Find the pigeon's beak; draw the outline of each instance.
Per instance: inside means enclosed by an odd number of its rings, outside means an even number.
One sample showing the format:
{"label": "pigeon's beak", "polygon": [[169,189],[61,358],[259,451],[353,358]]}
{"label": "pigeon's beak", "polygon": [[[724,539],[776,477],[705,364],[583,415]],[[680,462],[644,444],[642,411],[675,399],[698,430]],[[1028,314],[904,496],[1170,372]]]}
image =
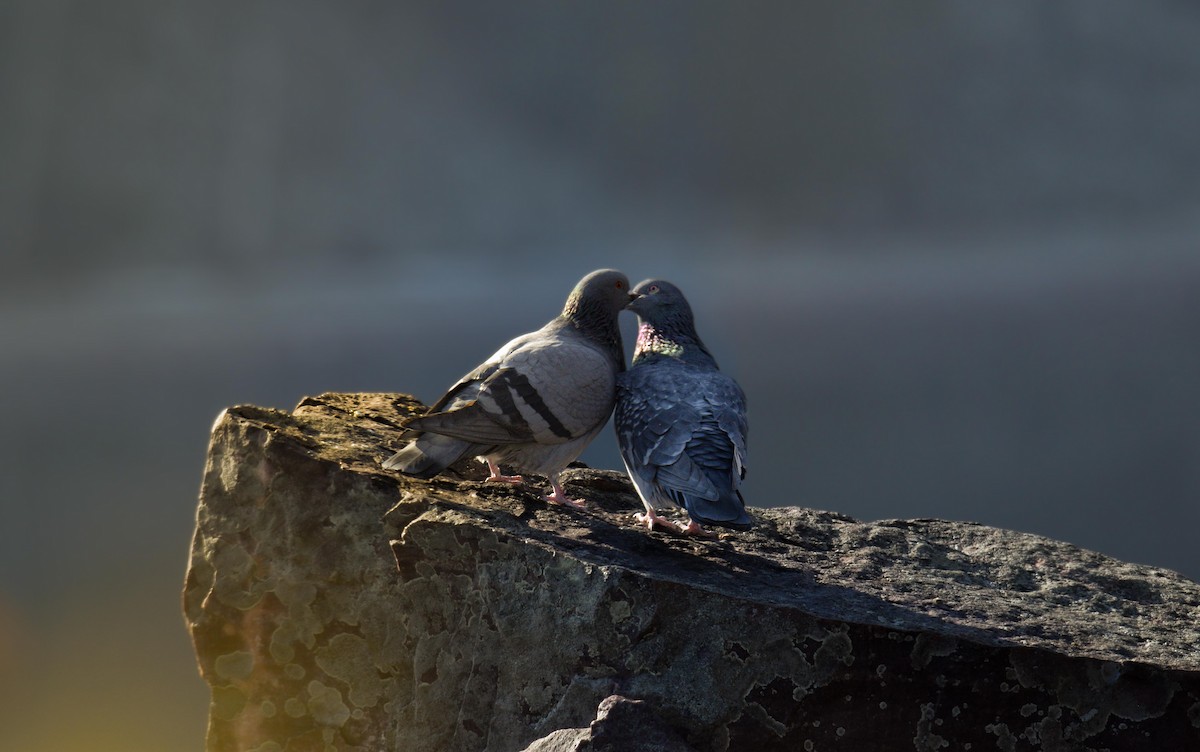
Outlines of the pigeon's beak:
{"label": "pigeon's beak", "polygon": [[629,299],[627,303],[624,307],[624,309],[629,310],[634,310],[633,307],[635,302],[645,296],[634,292],[629,292]]}

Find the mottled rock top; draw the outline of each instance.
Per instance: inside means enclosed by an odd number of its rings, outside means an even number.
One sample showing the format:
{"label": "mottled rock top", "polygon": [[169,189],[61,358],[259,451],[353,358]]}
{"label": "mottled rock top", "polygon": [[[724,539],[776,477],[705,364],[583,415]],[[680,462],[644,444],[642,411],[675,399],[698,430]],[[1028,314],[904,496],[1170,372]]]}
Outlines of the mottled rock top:
{"label": "mottled rock top", "polygon": [[539,499],[540,483],[518,488],[483,483],[483,467],[465,462],[433,481],[417,481],[381,468],[379,463],[399,445],[400,421],[423,407],[405,394],[327,394],[304,399],[292,413],[249,406],[231,408],[241,419],[267,427],[277,440],[289,441],[314,458],[398,487],[399,499],[384,521],[402,542],[405,527],[418,519],[479,527],[597,565],[621,567],[742,600],[798,609],[817,617],[900,630],[933,633],[989,646],[1021,646],[1052,651],[1066,656],[1148,664],[1168,670],[1200,670],[1200,586],[1170,570],[1125,563],[1057,540],[970,523],[927,519],[861,522],[837,513],[794,507],[751,510],[757,524],[749,534],[728,533],[711,542],[647,532],[633,521],[641,506],[623,473],[581,468],[563,474],[569,495],[589,500],[586,511],[552,507]]}

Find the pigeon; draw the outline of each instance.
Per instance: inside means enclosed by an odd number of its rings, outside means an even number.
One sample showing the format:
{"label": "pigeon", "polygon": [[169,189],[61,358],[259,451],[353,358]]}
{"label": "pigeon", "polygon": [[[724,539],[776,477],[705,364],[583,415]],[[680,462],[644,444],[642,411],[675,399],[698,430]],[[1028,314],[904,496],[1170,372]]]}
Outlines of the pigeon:
{"label": "pigeon", "polygon": [[487,462],[491,482],[522,483],[523,477],[501,474],[500,464],[549,477],[552,492],[543,499],[555,504],[579,507],[584,503],[567,497],[559,481],[559,473],[578,456],[607,423],[614,406],[616,376],[626,368],[617,315],[632,298],[627,277],[617,270],[597,270],[584,277],[571,292],[560,315],[536,331],[514,338],[453,386],[424,415],[404,422],[409,444],[382,463],[383,467],[421,478],[432,478],[463,457],[476,456]]}
{"label": "pigeon", "polygon": [[[715,525],[740,530],[750,529],[752,522],[738,487],[745,475],[747,426],[745,393],[736,382],[719,370],[717,363],[696,332],[693,312],[679,288],[663,280],[648,280],[637,285],[627,309],[637,314],[640,323],[631,368],[618,376],[614,425],[623,462],[647,513],[637,518],[652,531],[656,526],[687,535],[714,537],[701,525]],[[655,513],[663,508],[683,507],[690,518],[685,528]]]}

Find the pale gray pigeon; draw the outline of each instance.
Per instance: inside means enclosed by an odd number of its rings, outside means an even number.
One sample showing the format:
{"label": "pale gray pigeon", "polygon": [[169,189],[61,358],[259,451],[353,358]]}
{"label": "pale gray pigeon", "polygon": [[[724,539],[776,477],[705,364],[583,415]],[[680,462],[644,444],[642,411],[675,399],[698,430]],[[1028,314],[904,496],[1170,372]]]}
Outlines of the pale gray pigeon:
{"label": "pale gray pigeon", "polygon": [[[740,385],[719,370],[716,362],[697,334],[690,305],[676,286],[658,279],[639,283],[627,308],[639,316],[638,336],[631,368],[618,377],[614,423],[620,451],[628,473],[647,511],[637,518],[652,530],[656,525],[683,534],[712,536],[700,523],[744,530],[753,525],[738,487],[746,472],[746,399]],[[685,529],[655,513],[657,508],[683,507],[690,518]]]}
{"label": "pale gray pigeon", "polygon": [[501,475],[500,464],[549,477],[552,492],[544,499],[555,504],[579,506],[583,503],[567,498],[560,484],[558,474],[583,451],[606,423],[613,409],[616,376],[626,368],[617,315],[631,299],[627,276],[616,270],[598,270],[584,277],[571,292],[560,315],[540,329],[511,340],[442,396],[426,415],[405,422],[413,441],[383,463],[383,467],[423,478],[433,477],[464,456],[477,456],[487,461],[491,474],[488,481],[519,483],[522,477]]}

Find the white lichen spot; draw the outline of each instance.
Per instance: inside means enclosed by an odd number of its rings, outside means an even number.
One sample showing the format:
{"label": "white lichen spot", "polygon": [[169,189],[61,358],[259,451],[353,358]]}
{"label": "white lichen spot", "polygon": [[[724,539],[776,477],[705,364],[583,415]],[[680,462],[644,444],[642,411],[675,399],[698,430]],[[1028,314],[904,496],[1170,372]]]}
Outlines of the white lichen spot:
{"label": "white lichen spot", "polygon": [[961,711],[960,707],[956,705],[956,706],[952,707],[950,712],[951,712],[952,717],[956,718],[960,715]]}
{"label": "white lichen spot", "polygon": [[936,708],[934,702],[920,705],[921,716],[916,728],[916,735],[912,740],[915,748],[919,750],[937,750],[949,746],[949,741],[931,731],[931,725],[938,725],[942,722],[935,718]]}
{"label": "white lichen spot", "polygon": [[277,712],[277,708],[273,702],[269,700],[265,700],[260,705],[260,713],[265,718],[271,718],[275,716]]}
{"label": "white lichen spot", "polygon": [[841,737],[845,735],[845,729],[842,727],[838,727],[835,732],[838,737]]}
{"label": "white lichen spot", "polygon": [[1022,716],[1027,718],[1031,716],[1037,712],[1037,708],[1035,704],[1031,703],[1027,703],[1021,707],[1019,712]]}
{"label": "white lichen spot", "polygon": [[997,738],[996,746],[1003,752],[1015,752],[1017,739],[1008,728],[1007,724],[1001,723],[997,723],[985,725],[985,731],[989,733],[994,734]]}
{"label": "white lichen spot", "polygon": [[628,601],[622,600],[615,600],[610,603],[609,609],[613,623],[619,623],[629,618],[632,613],[632,609]]}
{"label": "white lichen spot", "polygon": [[806,739],[803,744],[804,752],[814,752],[815,746],[811,739]]}
{"label": "white lichen spot", "polygon": [[881,701],[879,704],[879,708],[882,710],[886,710],[888,706],[886,701]]}
{"label": "white lichen spot", "polygon": [[287,714],[294,718],[299,718],[306,714],[305,704],[297,698],[293,697],[285,701],[284,709]]}
{"label": "white lichen spot", "polygon": [[1026,728],[1022,735],[1031,745],[1041,745],[1041,729],[1039,724],[1033,724]]}

